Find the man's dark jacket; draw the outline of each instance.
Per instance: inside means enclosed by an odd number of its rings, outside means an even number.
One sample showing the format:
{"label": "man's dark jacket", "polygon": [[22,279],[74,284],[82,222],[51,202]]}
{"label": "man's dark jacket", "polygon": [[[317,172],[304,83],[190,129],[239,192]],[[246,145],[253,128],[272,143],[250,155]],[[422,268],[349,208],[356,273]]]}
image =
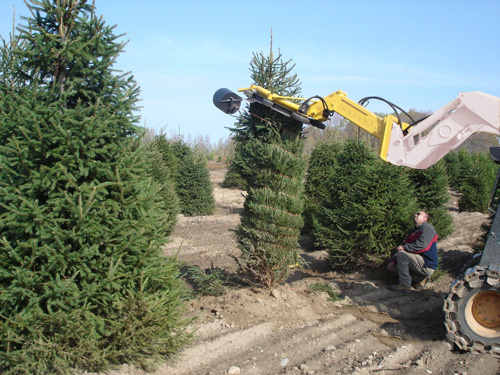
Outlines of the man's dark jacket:
{"label": "man's dark jacket", "polygon": [[418,254],[424,258],[424,266],[427,268],[436,269],[438,264],[437,243],[438,236],[433,226],[425,222],[418,226],[417,226],[410,231],[403,241],[402,245],[405,251],[415,254]]}

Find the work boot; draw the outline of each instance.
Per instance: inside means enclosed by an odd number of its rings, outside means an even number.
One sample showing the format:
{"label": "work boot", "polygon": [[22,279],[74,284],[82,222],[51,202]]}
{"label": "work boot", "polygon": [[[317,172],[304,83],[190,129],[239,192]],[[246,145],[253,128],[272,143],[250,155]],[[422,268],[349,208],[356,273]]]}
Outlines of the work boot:
{"label": "work boot", "polygon": [[415,284],[414,288],[417,290],[424,290],[426,289],[426,285],[428,280],[428,277],[426,277],[424,278]]}
{"label": "work boot", "polygon": [[397,285],[392,285],[388,287],[388,290],[396,292],[409,293],[411,292],[411,287],[406,287],[399,284],[395,284]]}

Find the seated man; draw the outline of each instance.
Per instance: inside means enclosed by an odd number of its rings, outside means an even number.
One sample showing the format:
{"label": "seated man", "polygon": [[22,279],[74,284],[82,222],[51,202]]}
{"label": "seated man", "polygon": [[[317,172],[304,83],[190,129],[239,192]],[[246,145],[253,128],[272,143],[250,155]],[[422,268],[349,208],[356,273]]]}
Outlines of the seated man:
{"label": "seated man", "polygon": [[436,245],[438,236],[433,226],[428,223],[428,214],[423,211],[416,213],[414,218],[415,226],[408,234],[403,241],[401,245],[397,247],[397,253],[391,260],[387,267],[390,272],[397,273],[399,277],[399,284],[390,286],[389,290],[407,293],[411,292],[412,277],[410,273],[416,276],[417,282],[422,280],[425,285],[426,279],[434,272],[438,264],[437,247]]}

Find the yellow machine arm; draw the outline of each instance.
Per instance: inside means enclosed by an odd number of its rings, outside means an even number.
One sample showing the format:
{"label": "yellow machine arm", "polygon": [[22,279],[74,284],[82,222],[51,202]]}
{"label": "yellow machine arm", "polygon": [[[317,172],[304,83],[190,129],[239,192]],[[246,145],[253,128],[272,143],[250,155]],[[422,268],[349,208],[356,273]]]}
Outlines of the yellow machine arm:
{"label": "yellow machine arm", "polygon": [[[371,112],[361,105],[349,99],[344,92],[338,91],[322,98],[317,96],[309,99],[285,97],[273,93],[257,85],[238,90],[246,95],[249,102],[258,102],[284,115],[320,128],[325,128],[325,123],[335,112],[380,140],[379,153],[381,158],[393,164],[419,169],[424,169],[434,164],[449,152],[457,147],[475,132],[487,132],[500,136],[500,98],[479,92],[461,93],[458,97],[424,120],[414,124],[400,122],[396,116],[388,115],[382,118]],[[227,89],[220,89],[214,95],[214,104],[225,113],[235,113],[239,108],[242,99],[236,94]]]}

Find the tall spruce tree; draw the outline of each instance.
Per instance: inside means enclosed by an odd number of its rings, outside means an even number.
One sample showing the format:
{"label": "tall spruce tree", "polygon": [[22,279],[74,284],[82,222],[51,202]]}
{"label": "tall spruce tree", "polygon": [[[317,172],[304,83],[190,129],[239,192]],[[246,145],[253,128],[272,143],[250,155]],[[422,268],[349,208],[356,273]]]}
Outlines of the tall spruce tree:
{"label": "tall spruce tree", "polygon": [[[302,155],[303,147],[302,124],[287,118],[257,103],[251,103],[247,112],[242,117],[234,130],[236,146],[235,157],[248,190],[244,205],[244,211],[237,232],[237,240],[242,253],[243,264],[254,283],[267,287],[285,280],[292,265],[297,263],[298,236],[303,225],[303,179],[305,172],[305,161]],[[280,52],[275,58],[271,43],[270,53],[267,57],[262,53],[254,54],[250,66],[252,80],[259,85],[281,95],[296,96],[300,93],[300,85],[296,75],[290,74],[293,67],[289,61],[284,61]]]}
{"label": "tall spruce tree", "polygon": [[102,19],[96,16],[94,7],[83,0],[41,1],[29,5],[32,16],[13,39],[1,48],[0,99],[0,209],[0,370],[7,374],[69,373],[75,368],[98,371],[112,364],[127,362],[147,367],[159,359],[174,354],[190,338],[183,317],[183,289],[178,278],[179,265],[175,260],[162,257],[160,247],[166,240],[165,233],[168,223],[164,202],[159,193],[160,187],[149,177],[147,155],[142,145],[135,115],[138,90],[132,76],[113,74],[112,65],[124,47]]}

